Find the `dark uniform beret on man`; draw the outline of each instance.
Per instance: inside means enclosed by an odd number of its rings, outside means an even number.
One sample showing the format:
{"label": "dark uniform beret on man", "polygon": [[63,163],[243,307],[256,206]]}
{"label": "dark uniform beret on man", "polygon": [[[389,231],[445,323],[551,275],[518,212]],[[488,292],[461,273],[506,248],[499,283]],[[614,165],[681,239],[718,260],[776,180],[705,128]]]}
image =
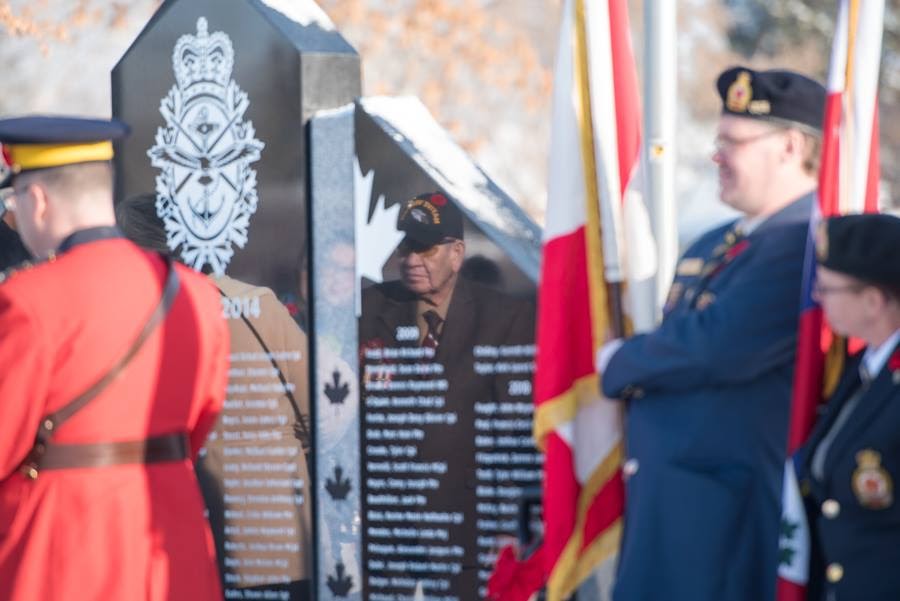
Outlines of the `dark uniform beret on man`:
{"label": "dark uniform beret on man", "polygon": [[896,286],[900,284],[900,218],[886,214],[856,214],[830,218],[823,222],[817,234],[817,253],[819,263],[830,270],[846,274],[870,283]]}
{"label": "dark uniform beret on man", "polygon": [[431,192],[418,195],[404,203],[398,216],[398,229],[406,234],[404,242],[409,246],[429,247],[439,243],[448,238],[463,240],[463,223],[461,210],[448,197],[439,192]]}
{"label": "dark uniform beret on man", "polygon": [[780,493],[784,475],[784,445],[787,438],[793,364],[805,246],[817,183],[818,143],[826,89],[809,78],[787,71],[758,71],[741,66],[726,69],[715,82],[722,101],[712,159],[719,171],[719,199],[744,215],[705,233],[686,249],[678,264],[660,325],[654,330],[607,342],[597,354],[603,395],[628,401],[623,424],[629,453],[622,472],[626,493],[625,522],[612,597],[618,600],[636,599],[742,601],[771,600],[775,589],[781,509]]}
{"label": "dark uniform beret on man", "polygon": [[815,132],[821,131],[824,116],[825,94],[821,84],[796,72],[781,70],[756,71],[742,66],[737,66],[722,72],[717,81],[717,88],[723,103],[723,113],[793,126],[798,124]]}

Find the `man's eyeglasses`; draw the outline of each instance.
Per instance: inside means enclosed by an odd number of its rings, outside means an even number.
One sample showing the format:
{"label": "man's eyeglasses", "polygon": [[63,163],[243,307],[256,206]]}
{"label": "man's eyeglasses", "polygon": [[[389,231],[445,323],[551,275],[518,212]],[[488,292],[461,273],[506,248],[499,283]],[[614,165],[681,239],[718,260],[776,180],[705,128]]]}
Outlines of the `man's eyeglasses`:
{"label": "man's eyeglasses", "polygon": [[8,211],[13,211],[15,207],[14,196],[15,198],[15,192],[13,187],[6,187],[4,188],[0,188],[0,220],[4,217]]}
{"label": "man's eyeglasses", "polygon": [[747,145],[774,135],[784,133],[783,129],[773,129],[755,135],[743,138],[735,138],[730,136],[722,135],[717,136],[714,142],[714,150],[718,153],[724,153],[729,152],[739,147]]}

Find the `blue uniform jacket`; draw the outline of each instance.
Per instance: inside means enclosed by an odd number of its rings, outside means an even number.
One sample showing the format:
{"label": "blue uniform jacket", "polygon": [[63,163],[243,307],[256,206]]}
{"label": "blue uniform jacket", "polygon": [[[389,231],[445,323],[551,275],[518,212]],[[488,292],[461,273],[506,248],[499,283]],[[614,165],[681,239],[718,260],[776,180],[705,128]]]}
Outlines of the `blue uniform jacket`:
{"label": "blue uniform jacket", "polygon": [[[806,445],[800,450],[798,458],[807,491],[806,504],[813,541],[810,575],[810,600],[844,601],[848,600],[893,601],[900,599],[900,572],[896,568],[900,563],[900,509],[893,484],[900,479],[900,370],[888,362],[863,392],[858,404],[835,436],[826,453],[822,481],[811,476],[810,463],[816,448],[831,428],[841,409],[861,384],[858,368],[861,355],[848,364],[840,383]],[[900,356],[899,344],[894,350],[894,356]]]}
{"label": "blue uniform jacket", "polygon": [[626,501],[625,526],[614,593],[615,601],[764,601],[774,596],[783,472],[804,253],[814,194],[808,194],[773,215],[723,257],[721,246],[731,225],[720,227],[699,238],[680,259],[662,323],[657,330],[628,339],[612,357],[602,378],[603,393],[610,398],[626,398]]}

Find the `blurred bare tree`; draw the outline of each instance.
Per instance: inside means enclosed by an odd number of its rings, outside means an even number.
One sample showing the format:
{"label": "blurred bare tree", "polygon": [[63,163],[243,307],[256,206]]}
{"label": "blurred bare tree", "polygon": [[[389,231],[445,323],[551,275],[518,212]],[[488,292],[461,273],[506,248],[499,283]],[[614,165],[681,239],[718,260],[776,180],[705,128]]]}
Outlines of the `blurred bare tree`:
{"label": "blurred bare tree", "polygon": [[[539,222],[543,219],[549,137],[551,87],[561,0],[318,0],[342,33],[361,52],[365,95],[417,95],[455,139]],[[785,66],[825,78],[838,0],[680,0],[679,5],[679,54],[678,193],[684,219],[710,220],[709,209],[716,197],[714,167],[708,160],[718,100],[712,84],[720,69],[740,61],[758,68]],[[0,59],[6,67],[0,113],[40,110],[109,114],[108,72],[161,2],[153,0],[0,0]],[[886,12],[881,94],[882,175],[891,190],[900,190],[900,170],[893,169],[900,137],[900,0],[889,0]],[[643,1],[629,2],[637,56],[640,63]]]}
{"label": "blurred bare tree", "polygon": [[559,0],[321,0],[321,4],[343,34],[358,50],[363,60],[364,92],[368,95],[417,95],[458,143],[472,154],[530,214],[540,217],[543,213],[546,152],[549,135],[549,108]]}
{"label": "blurred bare tree", "polygon": [[[417,95],[459,144],[471,153],[532,214],[540,219],[543,207],[550,90],[559,0],[322,0],[318,2],[363,57],[364,90],[367,95]],[[0,30],[21,39],[19,57],[36,48],[48,64],[62,62],[72,45],[126,26],[136,17],[146,20],[160,1],[108,2],[100,0],[0,0]],[[0,101],[0,109],[8,111],[15,102],[9,98]],[[21,105],[35,105],[34,96],[22,99]],[[72,84],[63,77],[58,85]],[[107,69],[113,67],[107,56]]]}
{"label": "blurred bare tree", "polygon": [[[828,63],[834,31],[837,2],[833,0],[725,0],[733,16],[728,32],[729,41],[734,49],[747,57],[770,59],[799,52],[817,58],[809,71],[824,81],[827,76]],[[886,0],[879,91],[882,178],[894,195],[892,206],[900,208],[900,170],[893,168],[900,156],[898,146],[900,139],[900,56],[900,0]]]}
{"label": "blurred bare tree", "polygon": [[49,0],[32,0],[28,1],[0,0],[0,28],[13,37],[26,37],[34,39],[43,54],[48,54],[50,42],[68,42],[81,30],[96,28],[120,28],[125,25],[129,2],[93,0],[80,0],[65,2],[53,2]]}

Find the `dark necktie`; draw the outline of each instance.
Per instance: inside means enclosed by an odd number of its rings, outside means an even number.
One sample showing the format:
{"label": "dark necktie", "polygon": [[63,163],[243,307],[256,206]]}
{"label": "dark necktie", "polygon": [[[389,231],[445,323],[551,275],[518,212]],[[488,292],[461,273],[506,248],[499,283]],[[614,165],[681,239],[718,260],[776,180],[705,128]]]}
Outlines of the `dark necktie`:
{"label": "dark necktie", "polygon": [[439,330],[443,320],[435,310],[427,310],[423,315],[427,328],[426,334],[422,342],[422,346],[434,349],[438,348],[440,335]]}

